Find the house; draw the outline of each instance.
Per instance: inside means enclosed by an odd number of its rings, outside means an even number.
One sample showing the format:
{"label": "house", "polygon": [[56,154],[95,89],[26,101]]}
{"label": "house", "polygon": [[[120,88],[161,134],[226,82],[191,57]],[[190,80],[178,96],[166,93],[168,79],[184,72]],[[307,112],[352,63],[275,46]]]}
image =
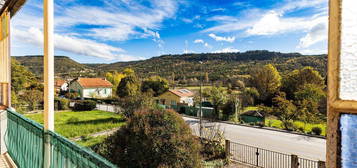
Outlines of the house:
{"label": "house", "polygon": [[177,89],[173,90],[171,89],[169,90],[158,97],[158,100],[159,104],[171,106],[172,105],[184,105],[193,106],[193,102],[194,94],[193,92],[187,89]]}
{"label": "house", "polygon": [[55,81],[55,88],[56,92],[66,92],[68,89],[68,82],[64,81],[66,80],[59,79]]}
{"label": "house", "polygon": [[113,85],[108,81],[104,78],[83,78],[79,77],[71,81],[69,85],[69,92],[77,92],[83,100],[83,98],[107,98],[112,96],[112,89]]}

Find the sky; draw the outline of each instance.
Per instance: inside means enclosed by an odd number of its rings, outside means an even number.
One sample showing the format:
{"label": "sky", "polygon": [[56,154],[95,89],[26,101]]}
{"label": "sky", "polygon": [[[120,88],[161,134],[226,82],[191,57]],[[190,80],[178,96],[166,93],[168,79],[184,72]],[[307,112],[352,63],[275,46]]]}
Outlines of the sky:
{"label": "sky", "polygon": [[[141,60],[165,54],[203,53],[242,52],[250,50],[266,50],[284,52],[299,52],[303,54],[327,54],[328,0],[193,0],[89,0],[55,0],[55,55],[64,55],[82,63],[109,63],[123,61]],[[43,55],[43,6],[42,1],[34,0],[28,0],[22,8],[11,20],[11,51],[13,56],[34,55]]]}

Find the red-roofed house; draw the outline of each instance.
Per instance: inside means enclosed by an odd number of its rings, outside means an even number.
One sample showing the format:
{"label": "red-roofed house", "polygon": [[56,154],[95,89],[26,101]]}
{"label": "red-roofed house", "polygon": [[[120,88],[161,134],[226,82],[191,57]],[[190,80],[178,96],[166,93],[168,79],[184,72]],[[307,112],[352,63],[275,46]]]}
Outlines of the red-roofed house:
{"label": "red-roofed house", "polygon": [[181,89],[171,90],[171,89],[159,96],[159,103],[164,105],[168,105],[168,106],[172,105],[185,104],[183,105],[193,106],[193,102],[194,94],[193,92],[187,89]]}
{"label": "red-roofed house", "polygon": [[112,95],[112,89],[113,85],[108,81],[104,78],[80,78],[82,77],[74,79],[70,82],[69,89],[70,92],[77,92],[80,96],[82,98],[104,98],[111,97]]}
{"label": "red-roofed house", "polygon": [[55,80],[55,88],[56,92],[65,91],[69,90],[68,89],[68,84],[65,80],[59,79],[57,80]]}

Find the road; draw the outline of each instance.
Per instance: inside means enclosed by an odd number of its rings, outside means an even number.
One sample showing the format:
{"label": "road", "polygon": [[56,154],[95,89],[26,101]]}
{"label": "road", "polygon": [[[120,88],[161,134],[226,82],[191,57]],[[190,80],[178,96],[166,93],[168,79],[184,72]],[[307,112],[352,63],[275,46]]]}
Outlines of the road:
{"label": "road", "polygon": [[[223,123],[213,122],[208,122],[203,125],[210,126],[215,125],[219,125],[219,128],[224,132],[225,138],[238,143],[249,145],[265,149],[288,154],[294,154],[307,159],[326,161],[326,140],[324,139],[306,136],[276,131],[256,128]],[[183,117],[186,122],[190,125],[194,133],[198,133],[199,123],[198,119]]]}

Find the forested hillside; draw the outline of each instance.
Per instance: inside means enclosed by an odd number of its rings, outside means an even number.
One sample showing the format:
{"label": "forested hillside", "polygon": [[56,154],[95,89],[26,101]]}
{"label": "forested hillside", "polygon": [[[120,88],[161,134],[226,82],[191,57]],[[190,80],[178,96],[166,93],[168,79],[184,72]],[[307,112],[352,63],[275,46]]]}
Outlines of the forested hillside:
{"label": "forested hillside", "polygon": [[[112,71],[121,71],[124,69],[129,67],[135,70],[141,78],[157,75],[172,80],[174,79],[177,83],[194,85],[203,73],[207,73],[209,81],[224,81],[228,78],[238,78],[246,76],[251,69],[260,65],[264,65],[270,63],[277,67],[278,71],[283,75],[287,72],[307,66],[310,66],[319,71],[324,77],[326,73],[326,67],[327,55],[302,55],[298,53],[284,53],[260,50],[256,51],[249,51],[241,53],[210,53],[194,54],[172,55],[164,55],[140,61],[119,62],[108,64],[81,64],[70,59],[70,58],[63,56],[55,56],[55,70],[57,76],[73,76],[81,74],[83,76],[104,76],[105,72]],[[22,57],[15,57],[21,64],[29,68],[30,71],[39,76],[41,76],[43,69],[42,56],[24,56]],[[92,72],[95,67],[95,73]]]}
{"label": "forested hillside", "polygon": [[242,53],[217,53],[195,54],[171,55],[165,55],[141,61],[125,62],[120,62],[109,64],[96,64],[99,70],[106,71],[114,70],[121,71],[125,68],[130,67],[134,69],[140,76],[145,77],[153,75],[158,75],[172,80],[173,78],[177,81],[181,81],[183,83],[190,83],[190,81],[198,80],[200,75],[202,76],[202,73],[208,73],[209,79],[211,81],[224,80],[227,78],[234,78],[239,76],[248,74],[251,68],[261,65],[264,65],[270,63],[277,67],[278,71],[284,74],[287,72],[307,66],[310,66],[319,71],[324,77],[326,73],[326,67],[327,55],[302,55],[298,53],[286,53],[263,51],[249,51]]}
{"label": "forested hillside", "polygon": [[[91,68],[88,67],[73,60],[66,56],[55,56],[55,71],[56,75],[69,75],[78,73],[83,72],[90,72]],[[14,57],[20,64],[28,68],[31,72],[40,77],[42,76],[43,72],[43,56],[36,55],[34,56],[18,56]]]}

